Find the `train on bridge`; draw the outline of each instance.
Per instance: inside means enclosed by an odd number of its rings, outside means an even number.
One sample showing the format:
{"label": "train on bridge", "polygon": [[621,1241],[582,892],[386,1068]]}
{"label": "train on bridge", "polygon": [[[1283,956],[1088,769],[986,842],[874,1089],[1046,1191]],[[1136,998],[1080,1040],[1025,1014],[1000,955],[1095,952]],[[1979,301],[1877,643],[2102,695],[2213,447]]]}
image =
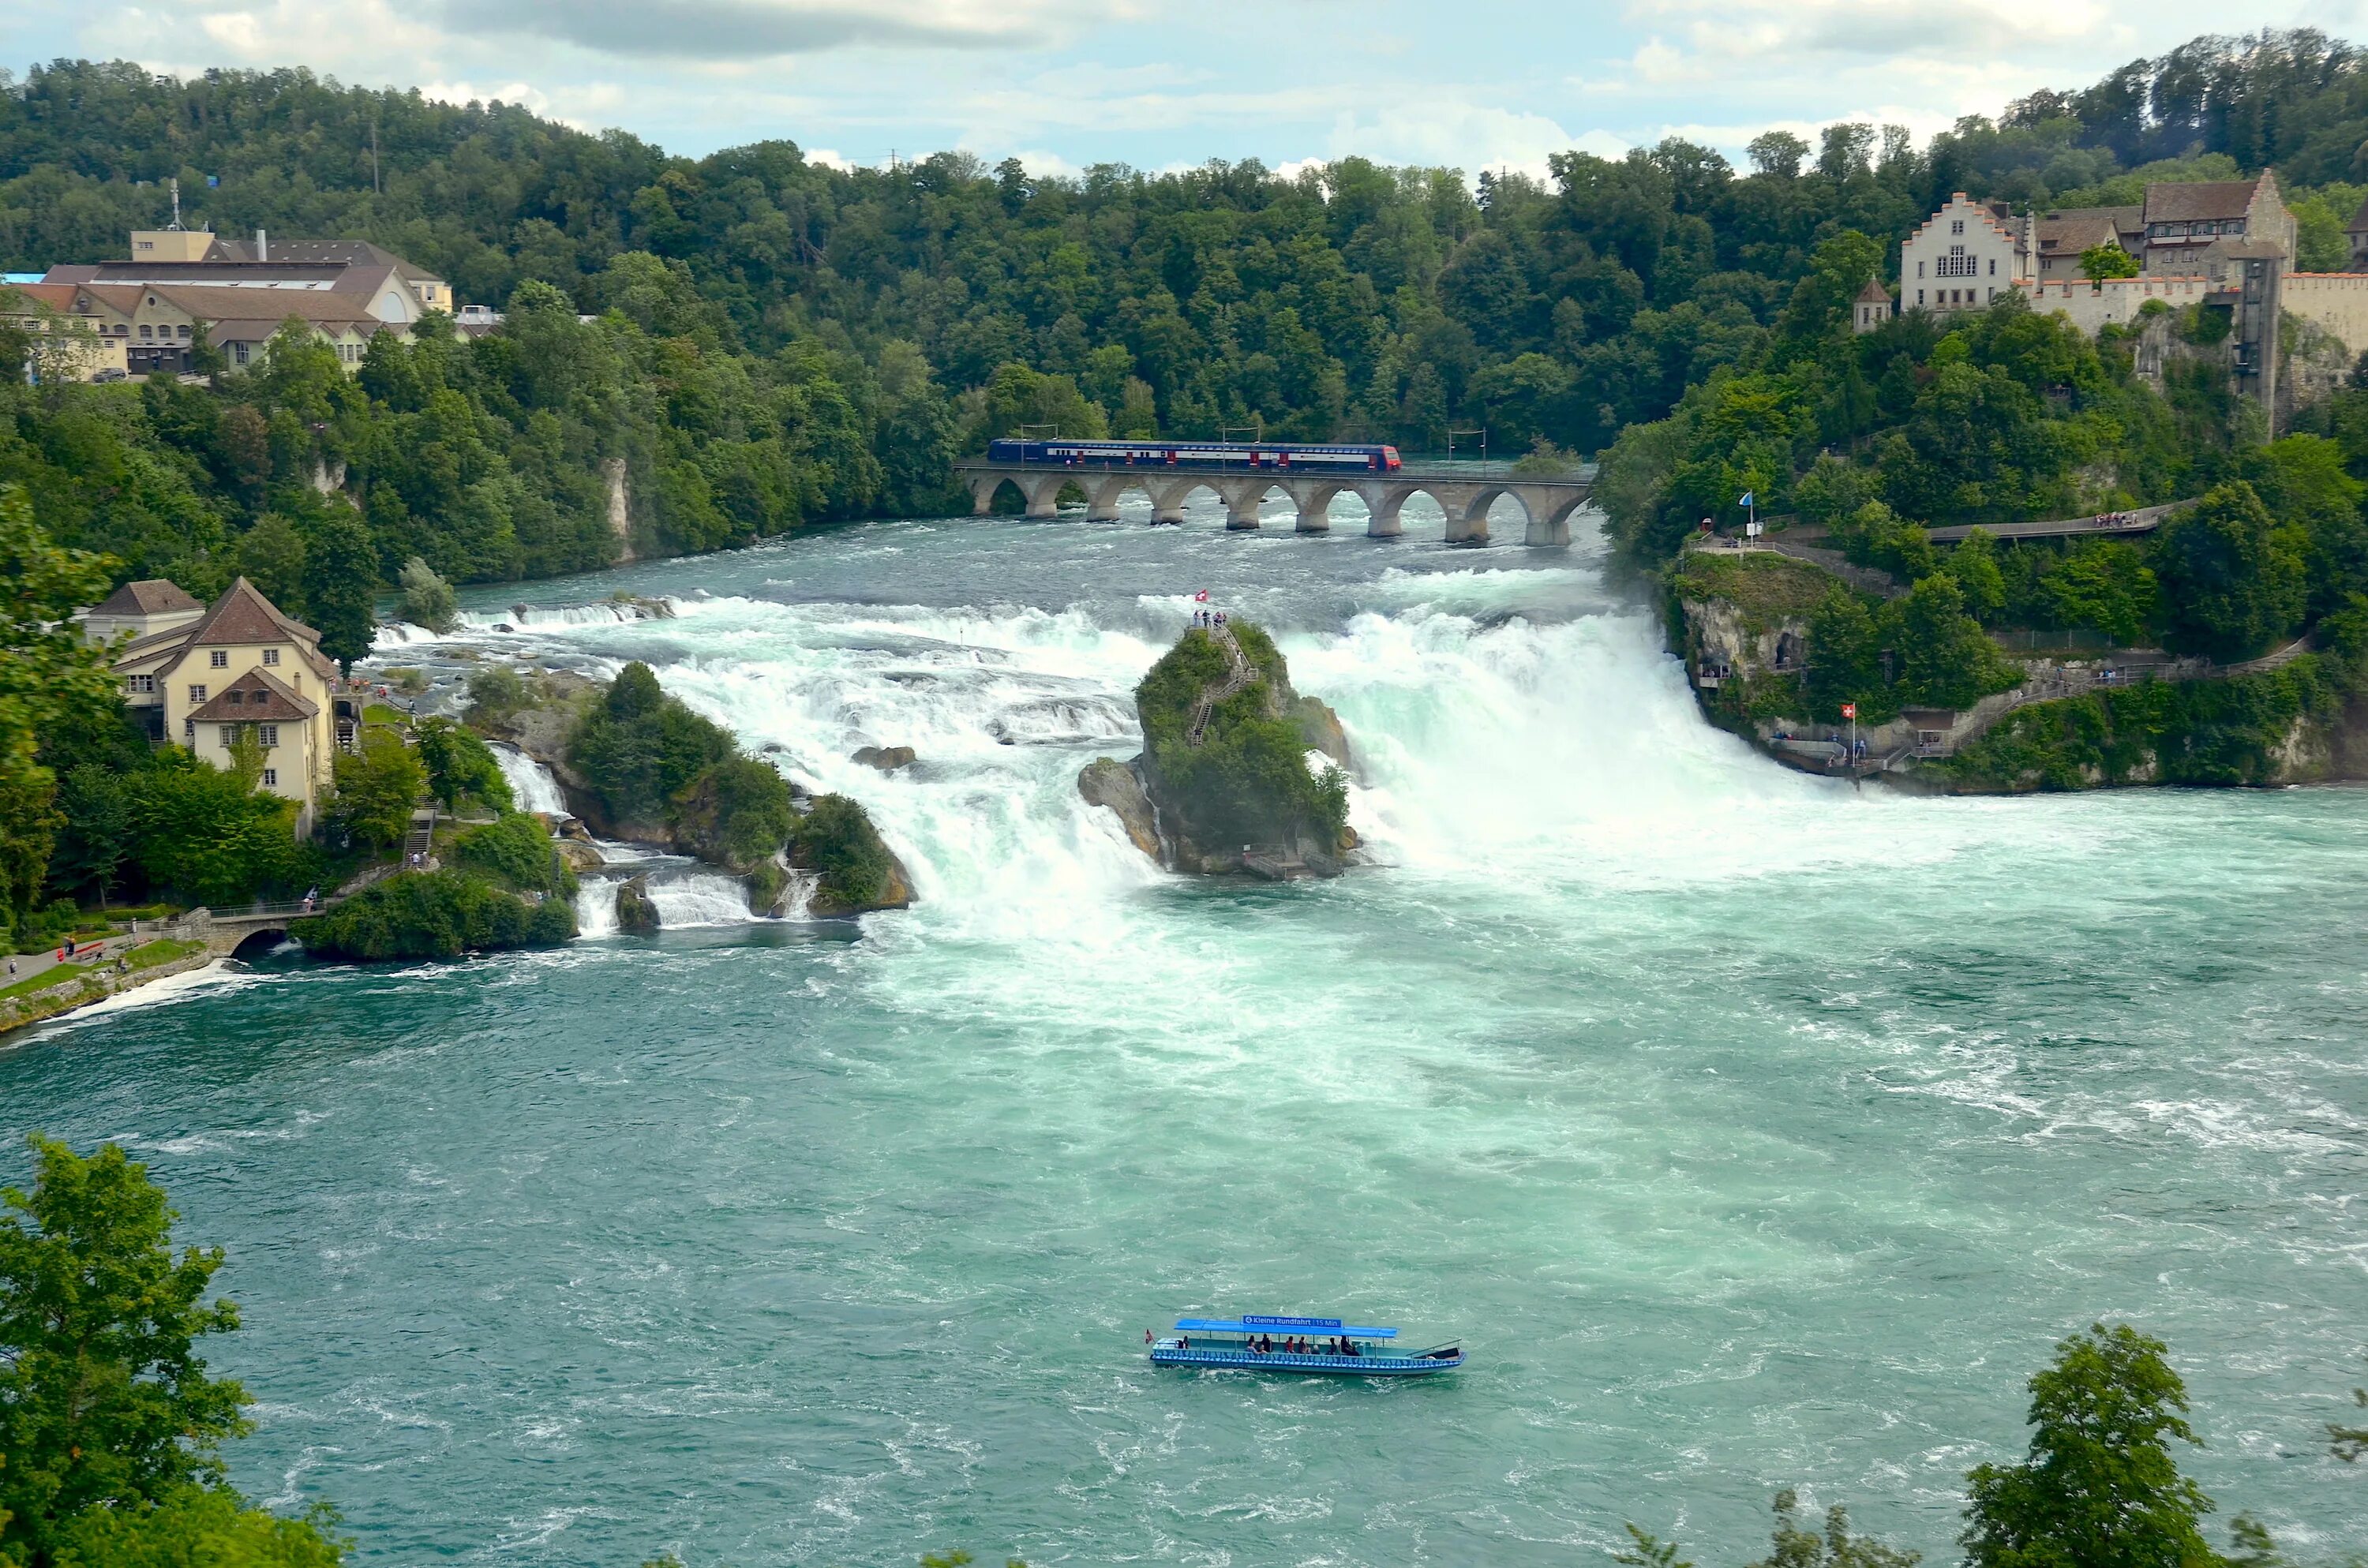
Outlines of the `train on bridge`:
{"label": "train on bridge", "polygon": [[1087,440],[1044,441],[1002,438],[989,441],[988,462],[1050,466],[1150,467],[1194,471],[1243,472],[1263,470],[1320,473],[1390,472],[1402,467],[1397,449],[1387,445],[1315,445],[1291,443],[1248,444]]}

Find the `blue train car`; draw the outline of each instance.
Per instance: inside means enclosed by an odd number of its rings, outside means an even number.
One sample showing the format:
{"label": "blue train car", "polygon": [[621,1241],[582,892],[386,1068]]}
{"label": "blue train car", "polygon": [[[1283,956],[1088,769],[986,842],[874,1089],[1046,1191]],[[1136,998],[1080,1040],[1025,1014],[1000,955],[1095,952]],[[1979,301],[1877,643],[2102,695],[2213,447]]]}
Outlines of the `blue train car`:
{"label": "blue train car", "polygon": [[1326,472],[1386,472],[1401,467],[1397,449],[1389,445],[1315,445],[1293,443],[1226,443],[1068,440],[1042,441],[1004,438],[989,441],[988,461],[1059,466],[1143,467],[1235,472],[1255,469]]}

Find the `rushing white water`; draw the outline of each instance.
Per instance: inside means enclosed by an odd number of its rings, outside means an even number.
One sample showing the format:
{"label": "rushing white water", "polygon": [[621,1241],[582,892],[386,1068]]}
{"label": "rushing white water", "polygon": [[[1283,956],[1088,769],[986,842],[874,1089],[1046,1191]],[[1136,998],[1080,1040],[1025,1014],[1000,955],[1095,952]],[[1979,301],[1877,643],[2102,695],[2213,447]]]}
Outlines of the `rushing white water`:
{"label": "rushing white water", "polygon": [[[2223,1508],[2260,1513],[2300,1562],[2368,1550],[2348,1473],[2323,1448],[2363,1342],[2356,1194],[2368,1121],[2368,817],[2351,790],[2146,792],[2015,801],[1914,800],[1782,771],[1702,723],[1646,609],[1607,585],[1593,554],[1224,533],[1207,517],[1184,529],[960,520],[871,525],[534,591],[584,608],[518,619],[490,592],[442,648],[401,644],[447,697],[475,654],[608,674],[632,658],[803,785],[860,799],[915,877],[920,903],[856,923],[755,920],[705,869],[622,845],[583,884],[584,931],[611,930],[616,881],[646,873],[668,931],[473,963],[359,971],[268,960],[248,982],[89,1024],[70,1051],[0,1052],[1,1131],[123,1137],[173,1187],[192,1237],[229,1244],[241,1373],[267,1402],[233,1478],[258,1495],[335,1498],[370,1558],[558,1565],[678,1554],[696,1563],[892,1562],[957,1546],[1052,1562],[1567,1567],[1619,1548],[1623,1518],[1679,1535],[1698,1562],[1755,1556],[1779,1486],[1938,1560],[1950,1550],[1968,1466],[2021,1451],[2025,1378],[2061,1335],[2105,1315],[2167,1339],[2209,1446],[2181,1457]],[[1167,877],[1075,791],[1081,766],[1137,749],[1131,692],[1202,589],[1277,633],[1300,687],[1338,708],[1357,756],[1351,812],[1378,864],[1330,883],[1271,887]],[[1451,1379],[1391,1390],[1152,1373],[1139,1336],[1178,1312],[1343,1311],[1462,1338],[1474,1359]],[[853,762],[862,745],[915,747],[894,774]],[[672,619],[620,614],[618,590],[675,604]]]}
{"label": "rushing white water", "polygon": [[546,767],[512,745],[495,742],[491,747],[503,775],[510,788],[514,803],[521,811],[564,817],[571,814],[557,781]]}

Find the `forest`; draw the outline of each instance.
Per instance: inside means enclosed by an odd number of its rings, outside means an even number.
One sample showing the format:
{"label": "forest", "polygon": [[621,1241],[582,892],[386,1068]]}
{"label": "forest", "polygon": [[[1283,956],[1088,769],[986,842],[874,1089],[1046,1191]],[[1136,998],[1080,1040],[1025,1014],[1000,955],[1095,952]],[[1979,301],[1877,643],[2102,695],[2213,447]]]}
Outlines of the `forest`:
{"label": "forest", "polygon": [[[1206,435],[1246,426],[1277,437],[1371,438],[1432,452],[1456,430],[1486,430],[1492,452],[1598,451],[1712,384],[1785,369],[1838,325],[1834,297],[1896,266],[1896,240],[1953,189],[2038,206],[2131,199],[2146,180],[2275,169],[2302,222],[2302,267],[2340,265],[2368,134],[2368,71],[2351,45],[2302,31],[2199,40],[2076,91],[2037,93],[1916,145],[1904,128],[1840,122],[1810,143],[1779,130],[1750,142],[1746,165],[1676,138],[1616,157],[1557,153],[1546,180],[1340,161],[1286,178],[1251,161],[1159,175],[1108,165],[1058,179],[950,152],[882,170],[825,167],[780,141],[682,159],[619,131],[590,136],[499,102],[457,105],[285,71],[162,78],[127,62],[60,62],[0,78],[0,269],[119,256],[130,228],[163,222],[175,177],[190,218],[227,232],[370,239],[447,278],[459,299],[509,309],[507,327],[473,344],[383,342],[356,394],[297,374],[223,379],[218,389],[10,389],[0,415],[0,480],[24,483],[59,541],[113,554],[122,575],[168,574],[204,593],[248,553],[287,559],[317,506],[316,478],[339,472],[370,523],[381,581],[415,554],[453,580],[528,578],[597,564],[613,551],[601,464],[625,461],[642,548],[689,551],[755,540],[817,520],[947,507],[950,458],[1025,421],[1078,433]],[[2131,398],[2042,432],[2115,463],[2124,490],[2151,497],[2191,479],[2192,435],[2221,449],[2248,436],[2200,386],[2185,410]],[[1873,435],[1903,418],[1898,375],[1930,371],[1907,326],[1889,356],[1809,394],[1819,415],[1793,436]],[[1964,495],[1946,472],[1896,488],[1919,521],[1962,520],[2056,499],[2045,482]]]}

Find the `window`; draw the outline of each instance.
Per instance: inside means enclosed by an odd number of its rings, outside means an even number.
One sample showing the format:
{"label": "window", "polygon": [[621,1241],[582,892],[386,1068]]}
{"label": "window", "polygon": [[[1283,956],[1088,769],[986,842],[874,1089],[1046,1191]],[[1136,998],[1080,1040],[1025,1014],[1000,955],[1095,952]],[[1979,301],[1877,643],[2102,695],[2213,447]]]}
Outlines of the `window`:
{"label": "window", "polygon": [[228,703],[233,706],[243,705],[244,701],[244,694],[240,689],[233,687],[226,692],[225,697]]}
{"label": "window", "polygon": [[194,746],[194,719],[185,719],[184,725],[185,743]]}
{"label": "window", "polygon": [[129,677],[128,687],[132,693],[153,693],[155,689],[155,676],[152,675],[135,675]]}
{"label": "window", "polygon": [[267,723],[258,726],[259,740],[261,744],[267,748],[276,747],[279,744],[279,728],[277,724]]}
{"label": "window", "polygon": [[214,650],[210,653],[210,668],[226,668],[228,664],[228,654],[226,650]]}
{"label": "window", "polygon": [[1919,307],[1926,303],[1926,290],[1919,289],[1917,293],[1917,301]]}
{"label": "window", "polygon": [[267,767],[262,772],[261,784],[266,788],[277,789],[278,784],[278,777],[276,768]]}
{"label": "window", "polygon": [[279,650],[273,648],[268,648],[262,651],[262,664],[268,666],[277,666],[279,663]]}
{"label": "window", "polygon": [[191,326],[187,324],[179,324],[176,329],[176,335],[180,339],[186,340],[191,338]]}
{"label": "window", "polygon": [[1952,221],[1951,230],[1952,235],[1962,235],[1964,232],[1964,222],[1961,219]]}
{"label": "window", "polygon": [[201,704],[207,700],[208,687],[203,684],[193,684],[188,687],[189,700],[194,704]]}
{"label": "window", "polygon": [[1918,267],[1917,275],[1919,278],[1926,276],[1926,263],[1920,259],[1917,264]]}
{"label": "window", "polygon": [[152,329],[149,324],[143,324],[139,326],[139,337],[144,341],[152,338]]}
{"label": "window", "polygon": [[233,359],[236,365],[245,366],[249,362],[250,347],[245,341],[238,341],[232,346]]}
{"label": "window", "polygon": [[1990,258],[1987,264],[1987,274],[1993,278],[1996,274],[1996,258]]}

